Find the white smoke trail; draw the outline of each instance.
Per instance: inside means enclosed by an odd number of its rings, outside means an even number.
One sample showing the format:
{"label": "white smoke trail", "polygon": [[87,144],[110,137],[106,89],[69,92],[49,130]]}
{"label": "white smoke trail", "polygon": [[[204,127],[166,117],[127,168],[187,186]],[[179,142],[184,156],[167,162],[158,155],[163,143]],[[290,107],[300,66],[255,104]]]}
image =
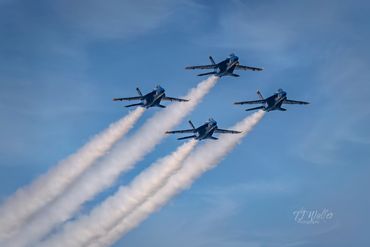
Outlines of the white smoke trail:
{"label": "white smoke trail", "polygon": [[112,230],[90,245],[90,246],[95,247],[111,246],[115,242],[123,236],[129,231],[137,226],[151,214],[159,209],[178,193],[191,186],[192,182],[204,173],[217,165],[219,161],[227,155],[241,140],[244,136],[250,132],[257,123],[261,120],[264,115],[264,111],[259,111],[241,121],[235,125],[232,129],[241,130],[244,132],[238,135],[222,135],[219,140],[214,142],[209,142],[200,147],[191,154],[184,162],[181,169],[171,177],[169,179],[166,184],[151,197],[138,207],[130,214],[122,219]]}
{"label": "white smoke trail", "polygon": [[38,244],[39,247],[65,247],[63,246],[76,247],[87,246],[96,239],[103,236],[118,223],[116,219],[120,219],[129,213],[142,203],[164,184],[170,176],[180,168],[182,163],[196,145],[197,140],[191,140],[181,146],[171,154],[160,159],[140,174],[127,186],[122,186],[116,193],[94,209],[89,215],[82,217],[76,221],[66,225],[61,233],[48,239],[41,244]]}
{"label": "white smoke trail", "polygon": [[183,103],[184,102],[175,103],[163,110],[157,113],[150,119],[138,131],[138,133],[131,137],[127,142],[117,146],[113,150],[99,165],[88,171],[71,187],[62,196],[58,198],[37,217],[36,217],[22,228],[19,235],[2,243],[0,241],[0,246],[4,245],[9,247],[13,247],[31,246],[42,238],[56,226],[68,220],[73,214],[77,212],[82,204],[92,198],[98,193],[107,188],[112,184],[121,173],[130,169],[159,143],[165,136],[165,131],[172,129],[193,109],[217,82],[218,77],[212,76],[200,83],[184,97],[191,101]]}
{"label": "white smoke trail", "polygon": [[95,160],[102,156],[125,134],[129,131],[134,124],[144,112],[144,108],[138,108],[111,125],[101,133],[97,135],[75,153],[73,154],[43,175],[38,178],[32,183],[25,187],[20,189],[3,204],[0,208],[0,239],[9,237],[11,235],[16,233],[18,228],[30,217],[59,195],[79,176],[88,168],[92,165]]}

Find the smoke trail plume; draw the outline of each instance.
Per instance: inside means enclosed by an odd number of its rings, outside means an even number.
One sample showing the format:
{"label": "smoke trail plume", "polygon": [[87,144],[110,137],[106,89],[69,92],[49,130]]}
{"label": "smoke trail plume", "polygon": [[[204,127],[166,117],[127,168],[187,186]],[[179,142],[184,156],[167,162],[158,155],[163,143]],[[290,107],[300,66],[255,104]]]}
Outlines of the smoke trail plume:
{"label": "smoke trail plume", "polygon": [[90,245],[91,247],[98,247],[109,246],[126,234],[129,231],[137,226],[151,214],[159,209],[178,193],[191,186],[192,182],[204,173],[217,165],[219,161],[225,157],[241,140],[246,135],[250,132],[257,123],[261,120],[264,115],[264,111],[259,111],[241,121],[231,128],[244,131],[239,135],[222,135],[219,140],[215,142],[209,142],[200,147],[191,154],[184,162],[181,169],[171,177],[169,178],[168,182],[151,197],[138,207],[130,214],[122,219],[112,230]]}
{"label": "smoke trail plume", "polygon": [[29,246],[38,241],[48,233],[53,230],[55,226],[64,222],[77,212],[82,204],[92,198],[97,194],[110,186],[121,173],[130,169],[159,143],[164,137],[165,131],[174,128],[202,99],[217,82],[218,77],[212,76],[200,83],[187,94],[183,97],[191,100],[185,103],[181,102],[173,104],[161,111],[157,113],[150,119],[125,143],[116,146],[109,155],[100,164],[89,170],[84,174],[62,196],[58,198],[37,217],[36,217],[21,229],[19,235],[8,240],[4,245],[11,247]]}
{"label": "smoke trail plume", "polygon": [[157,161],[147,169],[140,174],[126,187],[122,186],[117,193],[109,198],[100,205],[95,208],[89,215],[82,217],[75,222],[70,223],[66,225],[61,233],[48,239],[43,243],[38,245],[39,247],[43,246],[48,247],[62,247],[66,246],[73,247],[88,246],[96,239],[103,236],[118,223],[116,219],[120,219],[130,213],[136,207],[142,203],[164,184],[171,175],[180,168],[182,163],[196,145],[197,140],[191,140],[181,146],[171,154]]}
{"label": "smoke trail plume", "polygon": [[95,160],[102,156],[125,134],[129,131],[129,130],[144,112],[144,108],[138,108],[127,115],[118,121],[112,124],[105,130],[101,133],[97,135],[75,153],[59,163],[58,165],[50,170],[45,174],[41,176],[28,186],[20,189],[3,204],[0,208],[0,239],[8,237],[16,232],[19,227],[30,217],[63,192],[66,188],[69,185],[88,168],[92,165]]}

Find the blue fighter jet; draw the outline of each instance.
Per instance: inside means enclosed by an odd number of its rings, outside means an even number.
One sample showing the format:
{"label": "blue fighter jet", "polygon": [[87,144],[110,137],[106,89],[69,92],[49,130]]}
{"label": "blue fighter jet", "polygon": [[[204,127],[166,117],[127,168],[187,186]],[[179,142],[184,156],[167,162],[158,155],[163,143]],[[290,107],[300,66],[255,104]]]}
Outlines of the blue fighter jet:
{"label": "blue fighter jet", "polygon": [[145,95],[142,94],[139,88],[136,88],[137,92],[138,92],[139,96],[134,97],[120,98],[114,98],[113,101],[125,101],[138,100],[142,100],[140,101],[142,102],[133,104],[127,105],[124,107],[142,106],[140,107],[148,108],[156,106],[157,107],[165,108],[166,106],[160,104],[162,100],[167,101],[172,101],[185,102],[189,101],[187,99],[183,99],[168,97],[165,95],[165,91],[161,86],[157,85],[152,92],[148,93]]}
{"label": "blue fighter jet", "polygon": [[237,77],[239,77],[239,75],[234,73],[234,70],[245,70],[260,71],[264,70],[262,68],[246,66],[242,65],[239,64],[239,58],[234,54],[230,54],[229,58],[227,58],[219,63],[215,63],[214,59],[210,56],[209,58],[212,64],[208,65],[192,66],[187,67],[184,69],[214,69],[214,71],[205,73],[198,74],[198,76],[210,75],[214,75],[218,77],[226,76],[227,75]]}
{"label": "blue fighter jet", "polygon": [[179,138],[177,139],[180,140],[191,138],[198,140],[210,139],[217,140],[218,138],[212,136],[214,132],[215,133],[231,134],[235,134],[242,133],[239,131],[229,130],[219,129],[217,125],[217,123],[214,119],[210,118],[206,123],[197,128],[196,129],[191,121],[188,121],[192,128],[191,129],[172,131],[167,131],[166,134],[185,133],[193,133],[193,135]]}
{"label": "blue fighter jet", "polygon": [[258,99],[260,100],[235,102],[234,104],[238,105],[249,104],[262,104],[264,105],[258,107],[247,109],[246,110],[246,111],[257,110],[261,109],[267,112],[275,110],[286,111],[286,109],[282,108],[282,104],[309,104],[308,102],[292,100],[287,99],[287,93],[281,89],[278,89],[277,93],[265,99],[263,98],[262,94],[258,91],[257,90],[257,95],[258,95],[260,99]]}

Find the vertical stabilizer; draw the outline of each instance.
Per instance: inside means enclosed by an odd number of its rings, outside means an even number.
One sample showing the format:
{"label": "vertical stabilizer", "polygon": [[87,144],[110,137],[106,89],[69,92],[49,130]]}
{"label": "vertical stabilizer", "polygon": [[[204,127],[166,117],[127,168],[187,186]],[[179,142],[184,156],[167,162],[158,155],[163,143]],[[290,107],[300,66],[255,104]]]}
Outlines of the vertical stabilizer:
{"label": "vertical stabilizer", "polygon": [[262,101],[264,99],[260,91],[257,91],[257,94]]}
{"label": "vertical stabilizer", "polygon": [[140,96],[143,96],[139,88],[136,88],[136,90]]}
{"label": "vertical stabilizer", "polygon": [[211,57],[213,56],[209,56],[210,62],[211,60],[212,65],[216,65],[216,64],[213,58]]}
{"label": "vertical stabilizer", "polygon": [[195,129],[195,127],[191,121],[190,120],[188,121],[192,128]]}

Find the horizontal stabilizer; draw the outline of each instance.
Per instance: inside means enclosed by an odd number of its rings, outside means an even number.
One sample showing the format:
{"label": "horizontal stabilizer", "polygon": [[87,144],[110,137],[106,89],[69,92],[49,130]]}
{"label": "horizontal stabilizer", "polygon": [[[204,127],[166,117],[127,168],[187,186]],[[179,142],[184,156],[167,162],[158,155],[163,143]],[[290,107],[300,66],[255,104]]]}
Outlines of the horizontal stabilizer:
{"label": "horizontal stabilizer", "polygon": [[195,138],[197,136],[195,135],[190,135],[192,136],[180,137],[182,138],[177,138],[177,140],[182,140],[191,138]]}
{"label": "horizontal stabilizer", "polygon": [[215,72],[210,72],[198,74],[198,76],[212,75],[216,74],[218,72],[213,71]]}
{"label": "horizontal stabilizer", "polygon": [[216,133],[231,134],[238,134],[243,132],[232,130],[228,130],[216,128],[214,132]]}
{"label": "horizontal stabilizer", "polygon": [[237,105],[250,104],[260,104],[265,103],[265,100],[254,100],[252,101],[245,101],[235,102],[233,103]]}
{"label": "horizontal stabilizer", "polygon": [[240,75],[232,73],[231,76],[236,77],[240,77]]}
{"label": "horizontal stabilizer", "polygon": [[251,108],[244,110],[246,111],[250,111],[255,110],[264,109],[264,106],[258,106],[260,107]]}
{"label": "horizontal stabilizer", "polygon": [[216,140],[218,140],[218,138],[212,136],[210,137],[209,138],[209,139]]}
{"label": "horizontal stabilizer", "polygon": [[133,97],[117,98],[113,98],[113,101],[126,101],[137,100],[141,100],[144,98],[141,96],[135,96],[137,97]]}
{"label": "horizontal stabilizer", "polygon": [[161,108],[166,108],[166,106],[160,104],[156,105]]}
{"label": "horizontal stabilizer", "polygon": [[143,103],[138,103],[134,104],[127,105],[124,107],[128,107],[139,106],[143,106]]}
{"label": "horizontal stabilizer", "polygon": [[282,107],[278,108],[278,110],[282,111],[286,111],[286,109],[284,108],[280,108]]}
{"label": "horizontal stabilizer", "polygon": [[177,98],[169,97],[165,96],[167,97],[163,97],[162,100],[169,101],[185,102],[189,101],[190,100]]}
{"label": "horizontal stabilizer", "polygon": [[213,64],[209,65],[205,65],[193,66],[189,66],[184,69],[213,69],[217,68],[217,65],[216,64]]}
{"label": "horizontal stabilizer", "polygon": [[167,134],[171,134],[182,133],[194,133],[197,131],[194,129],[185,129],[187,130],[182,130],[168,131],[164,132]]}
{"label": "horizontal stabilizer", "polygon": [[264,69],[262,68],[255,67],[240,65],[238,64],[235,68],[235,69],[244,70],[258,71],[262,71]]}
{"label": "horizontal stabilizer", "polygon": [[302,101],[290,100],[287,99],[282,102],[285,104],[309,104],[309,102]]}

